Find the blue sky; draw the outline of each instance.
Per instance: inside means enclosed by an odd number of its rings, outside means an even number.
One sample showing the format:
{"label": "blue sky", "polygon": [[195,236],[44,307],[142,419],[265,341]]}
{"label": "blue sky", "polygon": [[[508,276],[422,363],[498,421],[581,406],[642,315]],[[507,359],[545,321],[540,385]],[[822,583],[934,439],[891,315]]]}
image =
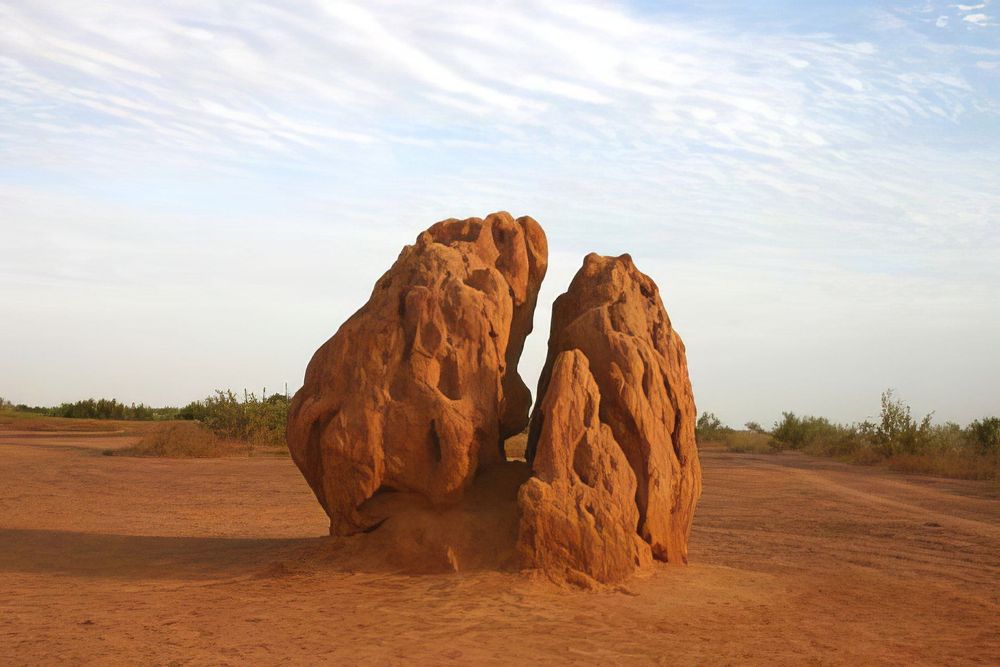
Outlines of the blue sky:
{"label": "blue sky", "polygon": [[544,355],[551,298],[563,291],[587,252],[629,253],[659,284],[673,322],[686,341],[697,404],[735,425],[752,418],[768,424],[785,409],[854,421],[874,414],[881,390],[891,386],[918,411],[961,422],[1000,410],[1000,6],[989,2],[771,2],[633,3],[587,2],[404,3],[368,2],[0,2],[0,392],[1,397],[40,405],[98,395],[157,404],[186,402],[218,387],[297,388],[311,353],[367,298],[371,285],[418,232],[439,219],[507,211],[534,216],[547,230],[553,255],[521,372],[532,386]]}

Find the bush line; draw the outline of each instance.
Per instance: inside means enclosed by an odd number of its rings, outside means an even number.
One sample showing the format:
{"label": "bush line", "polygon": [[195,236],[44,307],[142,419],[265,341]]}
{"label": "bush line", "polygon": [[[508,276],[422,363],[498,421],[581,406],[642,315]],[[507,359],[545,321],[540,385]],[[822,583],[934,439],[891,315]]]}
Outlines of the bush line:
{"label": "bush line", "polygon": [[284,445],[289,399],[281,393],[259,398],[254,393],[245,391],[242,401],[230,390],[216,390],[214,394],[199,401],[194,401],[181,408],[171,407],[154,408],[141,404],[128,405],[113,399],[88,399],[53,407],[33,407],[22,404],[15,405],[0,397],[0,410],[56,417],[83,419],[139,421],[163,421],[178,420],[199,421],[219,438],[249,443],[253,445]]}
{"label": "bush line", "polygon": [[885,465],[898,470],[970,479],[1000,479],[1000,417],[986,417],[974,421],[964,428],[952,422],[934,425],[929,414],[918,420],[913,417],[910,407],[894,396],[891,389],[882,393],[879,419],[846,425],[834,423],[823,417],[803,416],[788,412],[768,431],[755,422],[748,422],[743,431],[727,427],[712,413],[704,412],[697,421],[698,442],[721,442],[731,451],[754,452],[793,450],[815,455],[827,456],[853,463]]}

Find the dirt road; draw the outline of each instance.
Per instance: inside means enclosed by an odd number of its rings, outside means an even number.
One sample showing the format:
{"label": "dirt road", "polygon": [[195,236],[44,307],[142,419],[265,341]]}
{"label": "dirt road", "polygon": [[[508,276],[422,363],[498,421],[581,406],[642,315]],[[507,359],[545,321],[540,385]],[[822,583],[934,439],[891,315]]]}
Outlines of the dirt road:
{"label": "dirt road", "polygon": [[339,561],[325,535],[328,521],[289,459],[167,460],[101,456],[101,449],[130,445],[133,439],[104,435],[18,433],[0,431],[0,664],[524,664],[529,662],[595,664],[996,664],[1000,657],[1000,492],[996,485],[900,476],[791,454],[756,456],[703,450],[705,491],[696,516],[689,567],[659,567],[615,592],[566,591],[513,573],[478,571],[447,575],[407,576]]}

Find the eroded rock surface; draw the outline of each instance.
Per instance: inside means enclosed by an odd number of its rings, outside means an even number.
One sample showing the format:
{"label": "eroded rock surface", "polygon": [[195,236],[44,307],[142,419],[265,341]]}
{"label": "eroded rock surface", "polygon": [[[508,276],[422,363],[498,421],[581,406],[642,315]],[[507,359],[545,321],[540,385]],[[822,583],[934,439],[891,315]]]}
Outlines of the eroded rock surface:
{"label": "eroded rock surface", "polygon": [[[575,405],[580,391],[556,372],[565,351],[576,350],[586,358],[599,395],[598,420],[610,430],[610,436],[587,436],[602,441],[601,453],[611,449],[609,442],[618,444],[635,476],[635,498],[637,534],[649,545],[655,559],[677,563],[687,562],[687,543],[696,504],[701,492],[701,470],[695,439],[695,406],[688,374],[684,344],[673,329],[653,280],[637,270],[630,256],[610,257],[588,254],[566,293],[554,302],[547,360],[539,381],[539,402],[532,416],[527,455],[540,479],[550,467],[549,460],[565,448],[566,434],[582,428],[574,411],[551,409],[562,404]],[[591,571],[618,572],[634,552],[627,550],[615,556],[613,565],[590,564]],[[572,497],[546,501],[555,507],[549,514],[557,514],[576,498],[576,486],[567,487]],[[591,419],[583,418],[586,433],[598,432]],[[568,565],[577,562],[577,553],[565,554]]]}
{"label": "eroded rock surface", "polygon": [[531,394],[515,370],[526,338],[531,329],[538,289],[547,267],[547,243],[541,227],[529,217],[514,219],[503,211],[487,217],[441,221],[419,235],[415,244],[404,248],[396,262],[377,283],[368,302],[341,326],[335,335],[317,350],[307,368],[304,385],[295,395],[290,408],[287,436],[290,453],[331,519],[332,533],[347,534],[370,528],[373,520],[359,513],[358,507],[382,487],[419,494],[436,506],[457,500],[478,470],[502,458],[502,441],[526,427]]}
{"label": "eroded rock surface", "polygon": [[639,566],[651,561],[651,547],[637,535],[639,513],[635,501],[636,477],[609,427],[599,420],[601,396],[585,355],[577,349],[558,354],[554,362],[547,392],[539,410],[544,417],[533,463],[533,477],[522,485],[518,494],[520,521],[517,551],[522,567],[541,570],[552,580],[590,586],[594,582],[609,583],[622,581]]}

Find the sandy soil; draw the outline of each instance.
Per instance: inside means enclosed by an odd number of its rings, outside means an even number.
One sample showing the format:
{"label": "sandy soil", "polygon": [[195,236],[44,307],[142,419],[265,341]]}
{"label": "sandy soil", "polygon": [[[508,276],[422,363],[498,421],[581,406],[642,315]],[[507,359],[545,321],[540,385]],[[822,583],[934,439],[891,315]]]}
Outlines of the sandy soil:
{"label": "sandy soil", "polygon": [[703,451],[705,492],[697,513],[688,567],[660,566],[615,592],[566,591],[515,573],[484,570],[416,576],[394,573],[377,558],[370,563],[340,556],[343,545],[324,537],[328,521],[289,459],[167,460],[101,456],[101,450],[133,444],[127,436],[0,431],[0,664],[523,664],[528,662],[598,664],[996,664],[1000,651],[1000,498],[996,485],[901,476],[794,455],[759,456]]}

